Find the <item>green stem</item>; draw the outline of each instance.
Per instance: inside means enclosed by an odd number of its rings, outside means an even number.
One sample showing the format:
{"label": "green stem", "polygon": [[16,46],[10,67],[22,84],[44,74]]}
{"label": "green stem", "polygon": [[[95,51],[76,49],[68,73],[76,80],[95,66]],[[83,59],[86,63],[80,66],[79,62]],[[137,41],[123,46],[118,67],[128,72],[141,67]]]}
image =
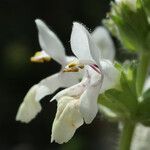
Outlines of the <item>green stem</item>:
{"label": "green stem", "polygon": [[147,53],[142,53],[139,60],[139,63],[137,71],[136,86],[136,88],[138,96],[141,96],[145,80],[147,73],[148,68],[150,60],[150,55]]}
{"label": "green stem", "polygon": [[119,148],[119,150],[130,150],[131,143],[133,134],[134,132],[135,124],[131,123],[128,121],[129,122],[124,122],[122,131],[120,139]]}

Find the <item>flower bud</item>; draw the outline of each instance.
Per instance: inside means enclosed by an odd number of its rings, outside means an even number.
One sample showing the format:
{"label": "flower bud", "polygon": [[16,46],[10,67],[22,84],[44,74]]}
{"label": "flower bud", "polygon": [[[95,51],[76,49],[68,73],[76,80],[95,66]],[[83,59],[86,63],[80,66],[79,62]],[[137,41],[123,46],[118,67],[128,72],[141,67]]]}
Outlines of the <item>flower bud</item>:
{"label": "flower bud", "polygon": [[149,41],[150,37],[150,25],[148,21],[147,16],[145,12],[144,8],[141,2],[142,1],[134,0],[116,0],[116,2],[111,4],[111,10],[109,14],[108,15],[106,20],[104,20],[104,24],[108,27],[113,34],[114,35],[120,40],[124,47],[134,52],[137,51],[143,51],[148,52],[146,51],[150,50],[150,45]]}

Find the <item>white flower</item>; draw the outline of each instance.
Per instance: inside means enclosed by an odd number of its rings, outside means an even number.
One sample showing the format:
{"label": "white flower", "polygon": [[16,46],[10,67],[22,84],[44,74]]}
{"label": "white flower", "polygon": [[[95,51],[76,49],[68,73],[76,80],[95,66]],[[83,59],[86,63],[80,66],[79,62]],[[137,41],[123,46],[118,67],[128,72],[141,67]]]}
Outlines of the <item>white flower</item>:
{"label": "white flower", "polygon": [[[61,42],[57,36],[40,20],[36,18],[36,23],[39,33],[39,42],[42,49],[42,51],[40,51],[36,52],[34,56],[30,58],[32,62],[39,62],[39,63],[43,62],[48,61],[52,58],[60,64],[61,64],[62,68],[60,72],[53,75],[44,79],[41,81],[35,86],[31,87],[31,88],[25,97],[24,100],[20,106],[20,107],[17,114],[16,119],[17,120],[28,123],[30,121],[37,115],[37,113],[41,111],[41,109],[37,109],[39,108],[33,106],[33,104],[37,104],[41,107],[40,103],[39,102],[43,97],[49,94],[51,94],[59,88],[62,87],[68,87],[77,83],[82,76],[81,73],[66,73],[62,72],[62,71],[64,67],[67,63],[72,61],[76,61],[76,57],[70,56],[69,57],[65,55],[64,48]],[[94,40],[98,46],[99,47],[103,49],[102,53],[104,57],[105,58],[109,59],[112,61],[114,58],[114,54],[115,52],[113,44],[109,35],[107,31],[102,27],[97,27],[93,33],[92,32],[92,36]],[[31,97],[31,96],[28,95],[32,95],[32,100]],[[33,115],[28,115],[29,113]],[[111,51],[111,53],[108,52]]]}
{"label": "white flower", "polygon": [[79,73],[65,73],[63,72],[64,66],[65,66],[71,61],[75,60],[77,58],[70,56],[66,56],[65,53],[64,48],[61,42],[58,38],[45,24],[45,23],[38,19],[35,20],[39,33],[39,42],[42,49],[42,51],[37,53],[36,54],[35,56],[31,58],[31,61],[37,62],[41,62],[48,61],[51,57],[56,61],[62,66],[62,68],[60,72],[46,78],[41,81],[30,89],[24,99],[24,100],[20,106],[18,111],[17,113],[16,120],[27,123],[33,119],[41,109],[41,106],[39,101],[44,97],[49,94],[51,94],[59,88],[62,87],[68,87],[78,83],[80,78],[81,78],[81,74]]}
{"label": "white flower", "polygon": [[97,46],[92,37],[89,33],[84,26],[78,23],[74,23],[71,36],[71,45],[73,52],[79,60],[79,64],[85,64],[85,70],[84,68],[85,73],[83,78],[81,82],[56,94],[52,100],[56,99],[58,103],[57,111],[55,119],[53,124],[52,131],[51,142],[54,141],[60,144],[66,142],[71,139],[75,132],[77,128],[81,126],[84,121],[88,124],[92,122],[96,115],[98,110],[97,99],[100,93],[114,86],[118,83],[119,76],[119,72],[117,70],[109,60],[102,58],[100,49]]}

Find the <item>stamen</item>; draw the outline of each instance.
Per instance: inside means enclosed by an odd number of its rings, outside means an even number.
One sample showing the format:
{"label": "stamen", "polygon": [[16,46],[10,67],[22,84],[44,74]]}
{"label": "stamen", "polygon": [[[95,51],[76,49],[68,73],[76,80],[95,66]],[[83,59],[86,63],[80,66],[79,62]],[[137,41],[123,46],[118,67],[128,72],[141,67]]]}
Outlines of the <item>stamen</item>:
{"label": "stamen", "polygon": [[74,61],[70,63],[65,67],[66,68],[62,71],[65,72],[79,72],[79,69],[83,69],[84,67],[84,65],[79,63],[78,61]]}
{"label": "stamen", "polygon": [[78,72],[79,70],[79,68],[73,67],[71,68],[66,68],[62,71],[65,72]]}
{"label": "stamen", "polygon": [[38,51],[33,55],[35,56],[31,57],[30,61],[31,59],[31,62],[38,63],[42,63],[47,62],[51,60],[51,57],[43,51]]}

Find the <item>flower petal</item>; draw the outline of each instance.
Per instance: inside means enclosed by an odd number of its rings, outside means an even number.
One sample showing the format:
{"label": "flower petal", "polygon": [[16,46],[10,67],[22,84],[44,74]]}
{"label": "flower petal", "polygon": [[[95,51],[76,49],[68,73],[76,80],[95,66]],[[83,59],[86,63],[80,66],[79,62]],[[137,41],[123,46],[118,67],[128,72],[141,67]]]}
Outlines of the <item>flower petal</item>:
{"label": "flower petal", "polygon": [[57,93],[51,100],[51,101],[56,100],[58,101],[61,97],[67,96],[72,97],[78,97],[85,91],[88,80],[86,79],[84,79],[79,83],[63,90]]}
{"label": "flower petal", "polygon": [[102,59],[104,60],[100,61],[100,63],[102,67],[102,72],[104,77],[103,82],[101,89],[101,93],[102,93],[106,90],[113,88],[119,84],[120,78],[120,74],[119,72],[109,60]]}
{"label": "flower petal", "polygon": [[53,32],[48,28],[44,22],[39,19],[37,19],[35,20],[39,33],[39,42],[41,46],[41,48],[55,60],[59,63],[63,65],[66,63],[65,53],[64,48],[61,42],[54,32]]}
{"label": "flower petal", "polygon": [[77,128],[78,128],[83,124],[83,120],[79,111],[79,106],[78,101],[70,97],[62,97],[58,102],[58,106],[56,116],[53,123],[52,129],[51,142],[55,141],[56,142],[60,144],[68,142],[73,136]]}
{"label": "flower petal", "polygon": [[51,94],[57,90],[57,89],[62,88],[69,87],[78,83],[80,78],[81,78],[81,77],[80,73],[76,72],[78,73],[66,73],[60,72],[58,73],[57,73],[53,75],[42,80],[38,85],[38,87],[36,91],[36,100],[38,101],[42,99],[44,97],[49,94]]}
{"label": "flower petal", "polygon": [[98,110],[98,107],[97,102],[98,96],[100,92],[100,85],[96,87],[92,86],[87,89],[82,95],[80,99],[80,111],[82,115],[82,117],[83,117],[86,124],[90,124],[92,122],[96,115]]}
{"label": "flower petal", "polygon": [[98,110],[97,100],[99,95],[101,86],[102,84],[101,75],[92,68],[90,66],[86,66],[86,75],[88,79],[89,77],[89,83],[88,87],[81,96],[80,99],[80,111],[85,122],[88,124],[92,122],[96,115]]}
{"label": "flower petal", "polygon": [[100,50],[99,50],[91,37],[91,36],[84,26],[79,23],[75,22],[74,21],[71,37],[71,47],[74,54],[78,57],[81,62],[89,64],[90,63],[94,63],[94,60],[99,63],[100,55]]}
{"label": "flower petal", "polygon": [[32,87],[31,88],[25,97],[24,100],[20,106],[16,116],[16,120],[19,121],[26,123],[30,122],[41,110],[41,104],[35,100],[36,88],[37,90],[38,85],[35,85]]}
{"label": "flower petal", "polygon": [[93,30],[92,37],[94,41],[97,45],[101,51],[102,57],[105,59],[110,59],[108,60],[113,61],[115,56],[115,49],[114,44],[109,33],[104,27],[100,26],[101,27],[97,27],[94,31]]}

